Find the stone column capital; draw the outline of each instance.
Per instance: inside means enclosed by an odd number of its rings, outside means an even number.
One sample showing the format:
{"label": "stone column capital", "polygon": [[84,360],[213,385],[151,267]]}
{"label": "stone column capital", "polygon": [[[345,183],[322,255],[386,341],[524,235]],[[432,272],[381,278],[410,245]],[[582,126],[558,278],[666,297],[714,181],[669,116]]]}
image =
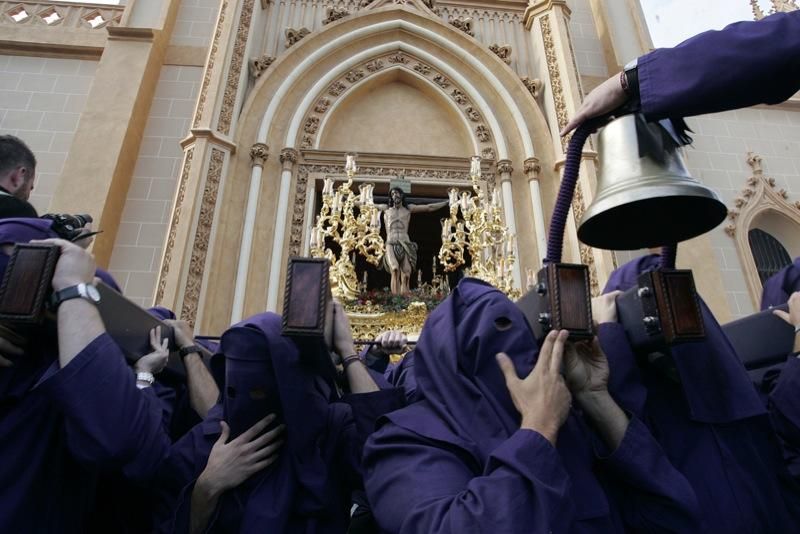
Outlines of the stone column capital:
{"label": "stone column capital", "polygon": [[295,149],[290,147],[282,148],[279,158],[284,170],[290,170],[295,163],[297,162],[299,155],[298,151]]}
{"label": "stone column capital", "polygon": [[504,159],[497,162],[497,170],[501,175],[506,174],[510,175],[513,171],[512,160]]}
{"label": "stone column capital", "polygon": [[250,149],[250,155],[252,162],[252,166],[258,166],[263,168],[264,164],[268,158],[269,152],[269,148],[267,144],[261,143],[254,143]]}
{"label": "stone column capital", "polygon": [[528,180],[538,180],[541,171],[541,167],[539,159],[535,157],[525,159],[524,164],[524,172],[528,178]]}
{"label": "stone column capital", "polygon": [[571,11],[566,0],[530,0],[523,17],[523,21],[526,29],[530,30],[532,26],[534,19],[541,15],[554,10],[554,8],[559,8],[568,20],[572,12]]}

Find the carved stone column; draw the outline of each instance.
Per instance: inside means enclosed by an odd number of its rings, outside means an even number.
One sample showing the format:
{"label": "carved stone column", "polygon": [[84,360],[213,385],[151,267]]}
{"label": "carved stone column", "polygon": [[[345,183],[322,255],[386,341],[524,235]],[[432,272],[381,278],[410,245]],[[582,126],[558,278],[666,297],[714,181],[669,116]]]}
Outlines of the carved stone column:
{"label": "carved stone column", "polygon": [[531,208],[534,220],[537,250],[539,263],[541,263],[546,255],[547,228],[544,217],[544,212],[539,181],[539,177],[541,170],[541,166],[538,158],[535,157],[524,160],[524,173],[528,181],[530,193]]}
{"label": "carved stone column", "polygon": [[[510,233],[517,237],[517,233],[514,207],[513,200],[512,181],[513,166],[510,160],[504,159],[497,162],[497,171],[499,175],[501,189],[502,193],[504,214],[507,226]],[[517,249],[514,256],[518,259],[515,264],[513,273],[515,286],[519,288],[521,285],[520,257]],[[518,239],[514,247],[518,249]]]}
{"label": "carved stone column", "polygon": [[[536,44],[540,43],[546,64],[548,80],[543,83],[549,83],[549,96],[552,100],[553,117],[551,130],[555,159],[563,161],[568,139],[559,137],[558,131],[563,128],[582,102],[582,88],[569,32],[569,20],[571,12],[565,0],[538,0],[531,3],[526,10],[524,18],[525,28],[532,32]],[[593,294],[599,294],[601,282],[605,281],[614,267],[613,255],[608,251],[590,248],[580,243],[577,238],[577,224],[585,208],[592,200],[591,193],[596,182],[596,165],[591,161],[584,160],[572,204],[574,219],[568,221],[565,238],[565,258],[571,261],[581,261],[589,266]],[[557,163],[555,171],[560,174],[561,166]]]}
{"label": "carved stone column", "polygon": [[[228,163],[237,148],[230,134],[236,122],[235,112],[240,95],[241,80],[247,77],[244,54],[250,31],[254,0],[223,0],[214,33],[191,128],[186,139],[181,143],[184,149],[184,162],[171,221],[168,241],[163,255],[155,302],[175,310],[179,317],[194,324],[202,322],[204,289],[209,276],[206,261],[212,254],[215,213]],[[261,161],[252,168],[261,170],[266,155],[261,159],[261,147],[255,149],[254,161]]]}
{"label": "carved stone column", "polygon": [[262,143],[255,143],[250,150],[250,155],[252,162],[253,166],[257,166],[263,168],[264,164],[268,158],[269,154],[269,148],[266,144]]}

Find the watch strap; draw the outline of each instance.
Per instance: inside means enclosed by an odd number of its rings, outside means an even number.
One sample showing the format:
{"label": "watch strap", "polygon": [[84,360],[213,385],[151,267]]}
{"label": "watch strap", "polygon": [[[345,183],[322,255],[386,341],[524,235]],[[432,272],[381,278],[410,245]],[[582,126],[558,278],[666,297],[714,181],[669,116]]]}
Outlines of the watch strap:
{"label": "watch strap", "polygon": [[77,298],[82,298],[92,303],[96,303],[96,299],[91,298],[88,289],[89,284],[81,283],[76,285],[68,287],[58,291],[53,292],[50,298],[50,304],[53,309],[56,309],[65,301]]}
{"label": "watch strap", "polygon": [[181,359],[183,359],[190,354],[195,353],[202,354],[201,349],[198,345],[195,344],[180,348],[178,352]]}

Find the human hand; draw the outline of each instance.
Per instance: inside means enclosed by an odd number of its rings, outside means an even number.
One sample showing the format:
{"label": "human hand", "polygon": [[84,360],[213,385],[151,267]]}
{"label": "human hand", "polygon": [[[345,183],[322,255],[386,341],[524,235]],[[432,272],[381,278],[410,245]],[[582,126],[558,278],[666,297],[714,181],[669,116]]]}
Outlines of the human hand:
{"label": "human hand", "polygon": [[134,366],[136,372],[148,372],[154,375],[160,373],[166,366],[169,356],[168,339],[161,340],[161,325],[150,330],[150,342],[153,352],[150,353],[137,360]]}
{"label": "human hand", "polygon": [[590,92],[583,100],[581,105],[572,118],[561,131],[559,135],[564,136],[588,120],[608,113],[622,106],[628,100],[628,96],[623,89],[620,80],[620,74],[617,73],[602,83]]}
{"label": "human hand", "polygon": [[76,244],[82,248],[87,249],[91,244],[94,240],[95,233],[93,231],[91,222],[87,222],[85,226],[81,230],[77,237],[71,241]]}
{"label": "human hand", "polygon": [[61,252],[55,270],[52,281],[52,286],[55,291],[59,291],[66,288],[82,283],[92,283],[96,269],[96,264],[92,255],[81,247],[62,239],[49,239],[45,240],[35,240],[30,242],[41,244],[51,244],[59,246]]}
{"label": "human hand", "polygon": [[0,337],[0,367],[11,367],[14,365],[12,361],[3,356],[22,356],[24,353],[23,349],[14,344],[2,337]]}
{"label": "human hand", "polygon": [[264,429],[275,419],[275,415],[271,414],[255,424],[239,436],[229,442],[230,429],[224,421],[220,421],[221,429],[220,436],[212,448],[205,468],[198,479],[197,484],[201,486],[211,494],[217,496],[228,490],[236,487],[251,476],[272,464],[278,458],[276,453],[283,443],[283,439],[279,439],[286,426],[281,425],[259,436]]}
{"label": "human hand", "polygon": [[793,292],[788,301],[789,310],[788,312],[781,310],[773,310],[773,313],[795,328],[800,327],[800,292]]}
{"label": "human hand", "polygon": [[333,326],[333,349],[342,359],[350,355],[356,354],[351,327],[349,319],[342,306],[338,300],[333,300],[334,313]]}
{"label": "human hand", "polygon": [[181,348],[187,347],[195,344],[193,333],[191,327],[187,321],[177,320],[168,320],[162,321],[167,325],[173,328],[175,343]]}
{"label": "human hand", "polygon": [[374,354],[380,356],[387,356],[391,354],[398,354],[406,347],[408,339],[406,335],[399,331],[390,330],[382,333],[375,338],[375,341],[379,344],[371,346],[373,347],[369,350]]}
{"label": "human hand", "polygon": [[606,394],[609,380],[609,368],[608,361],[600,346],[598,339],[596,337],[589,341],[570,343],[566,346],[564,373],[567,386],[572,394],[579,402],[593,395]]}
{"label": "human hand", "polygon": [[551,331],[544,340],[536,365],[529,375],[523,379],[519,378],[512,362],[505,353],[497,353],[497,359],[505,378],[506,384],[514,404],[522,417],[521,428],[535,430],[555,445],[559,429],[567,418],[571,405],[571,395],[560,373],[564,347],[569,331],[563,330],[559,332]]}
{"label": "human hand", "polygon": [[599,324],[606,323],[612,323],[617,322],[617,314],[616,297],[622,293],[622,291],[618,290],[592,298],[591,303],[593,321]]}

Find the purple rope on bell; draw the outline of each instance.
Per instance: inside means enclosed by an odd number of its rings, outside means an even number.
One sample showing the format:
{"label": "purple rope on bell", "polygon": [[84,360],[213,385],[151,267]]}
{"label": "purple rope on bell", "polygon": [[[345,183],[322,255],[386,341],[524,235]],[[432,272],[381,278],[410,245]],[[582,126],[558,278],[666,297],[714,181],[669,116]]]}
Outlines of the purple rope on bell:
{"label": "purple rope on bell", "polygon": [[677,243],[672,243],[674,244],[664,245],[661,250],[659,266],[660,269],[674,269],[675,267],[677,251]]}
{"label": "purple rope on bell", "polygon": [[583,147],[588,137],[597,126],[593,123],[584,123],[576,129],[568,145],[563,176],[552,217],[549,231],[547,253],[544,263],[561,263],[564,231],[569,211],[578,179]]}

